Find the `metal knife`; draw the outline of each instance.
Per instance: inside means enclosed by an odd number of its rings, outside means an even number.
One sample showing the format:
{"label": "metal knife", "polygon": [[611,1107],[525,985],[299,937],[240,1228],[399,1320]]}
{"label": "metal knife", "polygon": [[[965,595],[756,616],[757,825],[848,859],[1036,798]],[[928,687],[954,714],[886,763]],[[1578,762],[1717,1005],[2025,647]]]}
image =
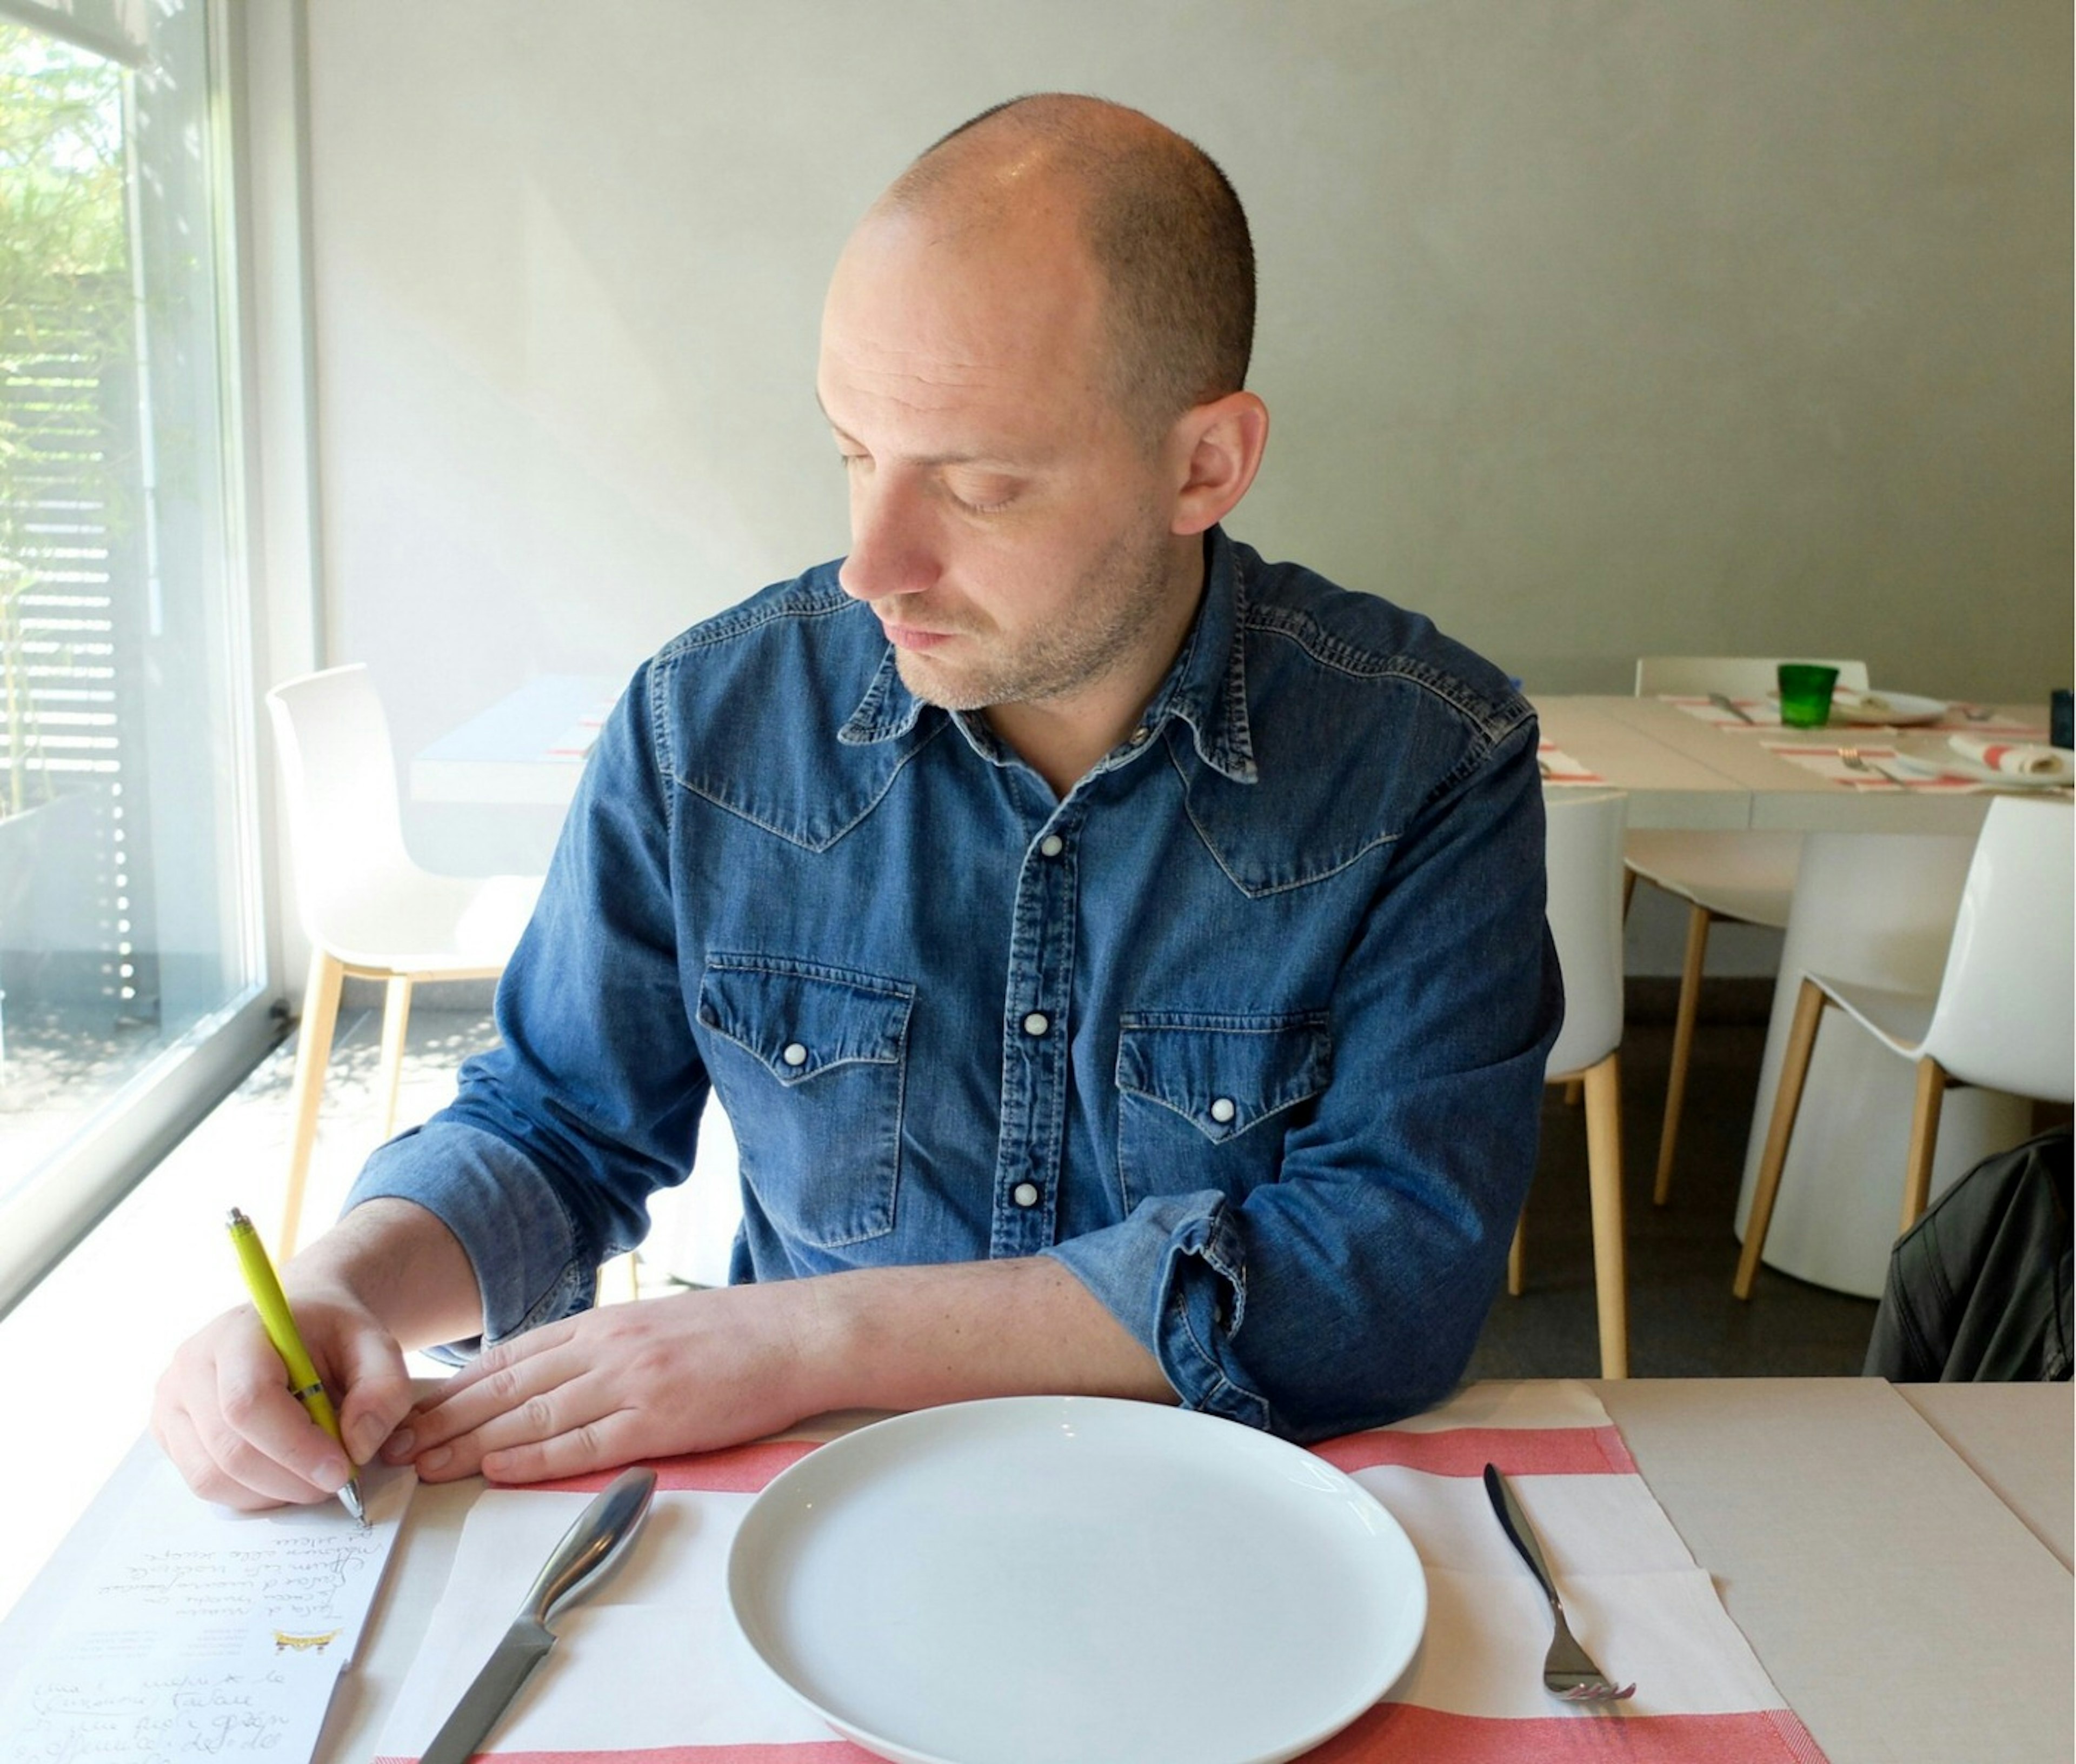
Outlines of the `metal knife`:
{"label": "metal knife", "polygon": [[633,1537],[650,1506],[658,1478],[650,1468],[626,1469],[584,1509],[535,1579],[517,1617],[426,1751],[421,1764],[466,1764],[557,1639],[548,1625],[550,1617],[614,1561]]}
{"label": "metal knife", "polygon": [[1747,724],[1754,724],[1754,720],[1725,694],[1717,692],[1709,695],[1710,702],[1717,707],[1729,713]]}

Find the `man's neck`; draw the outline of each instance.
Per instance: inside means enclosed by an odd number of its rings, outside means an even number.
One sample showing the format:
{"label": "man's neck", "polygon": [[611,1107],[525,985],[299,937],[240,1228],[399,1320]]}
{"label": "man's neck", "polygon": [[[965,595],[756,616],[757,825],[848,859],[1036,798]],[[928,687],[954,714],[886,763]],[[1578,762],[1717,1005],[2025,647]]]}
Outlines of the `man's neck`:
{"label": "man's neck", "polygon": [[991,730],[1044,779],[1060,799],[1115,749],[1128,742],[1176,659],[1201,607],[1208,573],[1200,550],[1181,567],[1188,572],[1173,603],[1174,611],[1136,656],[1070,696],[999,704],[983,711]]}

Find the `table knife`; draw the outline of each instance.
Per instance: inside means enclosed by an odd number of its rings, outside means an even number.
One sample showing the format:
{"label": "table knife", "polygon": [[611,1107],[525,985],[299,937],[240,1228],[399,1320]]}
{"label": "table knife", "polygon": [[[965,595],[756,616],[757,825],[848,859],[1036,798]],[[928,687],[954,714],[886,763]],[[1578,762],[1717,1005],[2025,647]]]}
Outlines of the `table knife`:
{"label": "table knife", "polygon": [[1725,694],[1719,692],[1709,695],[1711,704],[1729,713],[1747,724],[1754,724],[1754,720]]}
{"label": "table knife", "polygon": [[657,1481],[654,1471],[638,1467],[625,1471],[586,1507],[555,1549],[533,1584],[519,1614],[424,1754],[421,1764],[466,1764],[557,1639],[548,1624],[552,1616],[615,1560],[633,1536],[649,1508]]}

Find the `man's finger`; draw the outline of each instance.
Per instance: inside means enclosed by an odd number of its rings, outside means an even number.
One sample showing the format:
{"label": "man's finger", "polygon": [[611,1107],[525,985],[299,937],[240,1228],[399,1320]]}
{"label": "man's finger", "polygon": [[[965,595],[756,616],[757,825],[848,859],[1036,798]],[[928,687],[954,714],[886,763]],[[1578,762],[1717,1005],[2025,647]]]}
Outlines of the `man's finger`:
{"label": "man's finger", "polygon": [[415,1451],[421,1451],[488,1427],[508,1417],[533,1414],[533,1421],[503,1430],[508,1437],[535,1438],[555,1429],[544,1405],[552,1394],[583,1380],[593,1369],[581,1353],[572,1351],[536,1355],[494,1369],[459,1389],[444,1386],[437,1400],[410,1413],[406,1424]]}
{"label": "man's finger", "polygon": [[280,1381],[279,1360],[272,1360],[272,1378],[260,1372],[246,1359],[226,1355],[218,1360],[216,1408],[220,1422],[197,1416],[197,1434],[217,1463],[240,1481],[281,1500],[308,1502],[335,1492],[352,1472],[343,1451],[314,1421]]}
{"label": "man's finger", "polygon": [[368,1462],[411,1409],[413,1394],[401,1351],[394,1339],[380,1330],[368,1328],[350,1331],[335,1346],[333,1357],[340,1399],[338,1413],[347,1452],[356,1466]]}
{"label": "man's finger", "polygon": [[642,1455],[635,1435],[636,1412],[621,1410],[548,1438],[484,1452],[479,1465],[484,1475],[492,1482],[517,1484],[547,1480],[632,1462]]}

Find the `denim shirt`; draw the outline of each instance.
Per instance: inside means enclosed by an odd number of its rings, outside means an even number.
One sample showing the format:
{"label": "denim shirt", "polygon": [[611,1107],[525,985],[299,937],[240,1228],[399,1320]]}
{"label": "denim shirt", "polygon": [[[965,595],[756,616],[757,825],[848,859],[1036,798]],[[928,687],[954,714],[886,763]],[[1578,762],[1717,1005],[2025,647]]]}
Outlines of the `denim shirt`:
{"label": "denim shirt", "polygon": [[1152,1354],[1185,1404],[1302,1439],[1385,1422],[1435,1402],[1458,1380],[1492,1299],[1534,1161],[1544,1060],[1562,1010],[1544,917],[1543,824],[1533,712],[1498,672],[1414,615],[1211,533],[1201,610],[1166,680],[1133,733],[1062,799],[973,716],[924,705],[904,687],[878,621],[825,564],[684,633],[638,670],[595,747],[534,915],[498,989],[499,1047],[467,1062],[453,1105],[373,1156],[348,1202],[401,1196],[435,1212],[473,1259],[492,1340],[587,1306],[599,1265],[644,1235],[647,1195],[685,1177],[710,1091],[725,1108],[739,1144],[744,1213],[731,1278],[762,1280],[871,1266],[1053,1256]]}

